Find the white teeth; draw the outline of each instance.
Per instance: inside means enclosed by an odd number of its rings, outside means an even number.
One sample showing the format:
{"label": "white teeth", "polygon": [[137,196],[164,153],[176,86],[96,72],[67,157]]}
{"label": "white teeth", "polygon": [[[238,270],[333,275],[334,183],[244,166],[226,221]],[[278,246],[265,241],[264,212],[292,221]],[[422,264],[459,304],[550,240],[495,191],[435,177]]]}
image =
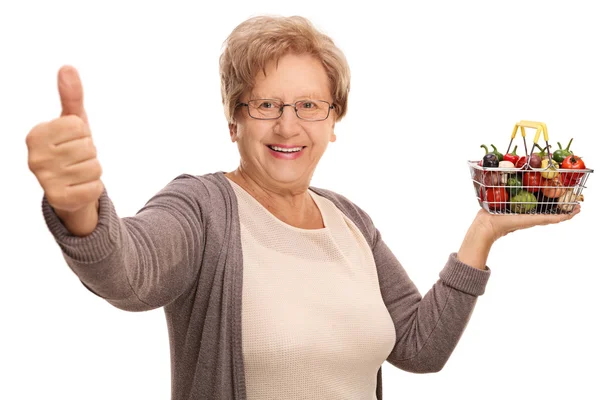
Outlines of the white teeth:
{"label": "white teeth", "polygon": [[276,146],[268,146],[272,149],[276,151],[282,152],[289,153],[297,152],[302,150],[302,147],[287,148],[283,148]]}

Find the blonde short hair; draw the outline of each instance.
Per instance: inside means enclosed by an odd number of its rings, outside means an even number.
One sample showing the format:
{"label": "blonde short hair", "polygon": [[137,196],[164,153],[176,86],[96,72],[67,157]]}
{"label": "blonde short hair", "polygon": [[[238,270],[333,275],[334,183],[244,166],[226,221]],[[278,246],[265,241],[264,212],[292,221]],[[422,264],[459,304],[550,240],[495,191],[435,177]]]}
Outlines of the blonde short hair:
{"label": "blonde short hair", "polygon": [[264,72],[267,64],[272,61],[276,62],[283,56],[290,53],[299,54],[309,54],[320,60],[326,71],[329,81],[336,113],[336,122],[346,114],[348,97],[350,86],[350,71],[346,58],[330,37],[318,31],[307,18],[297,16],[287,17],[259,16],[244,21],[234,29],[224,43],[224,48],[219,61],[220,66],[221,92],[227,122],[233,123],[236,105],[245,90],[253,88],[255,78],[260,69]]}

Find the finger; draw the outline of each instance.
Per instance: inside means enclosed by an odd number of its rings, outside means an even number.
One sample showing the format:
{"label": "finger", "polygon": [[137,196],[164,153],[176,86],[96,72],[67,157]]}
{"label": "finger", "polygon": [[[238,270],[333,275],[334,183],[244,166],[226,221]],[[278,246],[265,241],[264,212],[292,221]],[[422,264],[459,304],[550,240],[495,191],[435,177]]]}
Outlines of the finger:
{"label": "finger", "polygon": [[84,138],[91,138],[91,133],[88,125],[80,117],[72,115],[59,118],[52,121],[45,127],[44,132],[40,132],[40,139],[56,147],[60,147],[72,141]]}
{"label": "finger", "polygon": [[577,214],[580,212],[580,207],[578,204],[571,213],[558,214],[546,215],[539,215],[531,216],[534,217],[530,222],[534,225],[543,225],[554,224],[569,220],[573,218]]}
{"label": "finger", "polygon": [[58,73],[58,87],[62,109],[61,116],[74,115],[78,116],[88,125],[88,121],[83,102],[84,99],[82,82],[76,69],[71,66],[63,66]]}
{"label": "finger", "polygon": [[48,200],[51,204],[56,203],[60,204],[60,208],[65,210],[74,211],[82,207],[82,205],[96,202],[103,190],[104,186],[101,180],[94,180],[96,181],[87,182],[82,184],[65,187],[63,191],[55,195],[56,197],[47,192]]}
{"label": "finger", "polygon": [[68,186],[75,186],[80,185],[100,179],[102,174],[102,168],[97,158],[93,158],[70,166],[63,170],[62,175],[63,182],[68,182]]}
{"label": "finger", "polygon": [[87,137],[80,138],[66,142],[58,146],[53,147],[53,154],[60,159],[65,161],[62,164],[65,168],[87,160],[92,159],[97,157],[97,150],[90,136],[85,136]]}

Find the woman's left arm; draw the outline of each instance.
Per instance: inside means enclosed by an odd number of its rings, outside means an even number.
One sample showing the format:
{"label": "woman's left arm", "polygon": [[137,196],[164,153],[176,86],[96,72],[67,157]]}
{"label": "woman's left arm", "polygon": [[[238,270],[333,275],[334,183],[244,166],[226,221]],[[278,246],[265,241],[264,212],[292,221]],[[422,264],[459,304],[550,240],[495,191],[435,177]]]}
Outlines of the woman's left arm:
{"label": "woman's left arm", "polygon": [[426,294],[422,297],[402,266],[381,238],[379,231],[375,229],[372,238],[372,246],[383,300],[393,320],[396,332],[396,343],[387,360],[394,365],[404,370],[418,373],[437,372],[444,366],[459,340],[470,318],[478,296],[483,294],[491,271],[486,266],[486,261],[493,243],[499,238],[513,231],[534,226],[560,222],[570,219],[580,211],[578,206],[572,214],[556,215],[492,215],[483,210],[479,212],[468,231],[458,252],[451,254],[444,268],[440,273],[440,278]]}
{"label": "woman's left arm", "polygon": [[459,260],[456,253],[450,255],[446,264],[440,274],[440,278],[423,297],[398,260],[381,238],[379,231],[375,232],[373,251],[382,297],[395,327],[396,341],[387,361],[403,370],[416,373],[425,373],[436,372],[442,369],[455,347],[469,320],[478,296],[483,294],[490,273],[489,269],[474,268]]}

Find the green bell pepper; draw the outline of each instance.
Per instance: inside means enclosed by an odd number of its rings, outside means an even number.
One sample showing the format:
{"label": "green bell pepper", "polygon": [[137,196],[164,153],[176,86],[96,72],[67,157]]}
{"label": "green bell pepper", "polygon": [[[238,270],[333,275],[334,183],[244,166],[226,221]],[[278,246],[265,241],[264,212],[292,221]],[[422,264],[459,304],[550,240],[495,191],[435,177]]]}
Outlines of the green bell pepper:
{"label": "green bell pepper", "polygon": [[571,155],[573,155],[573,151],[570,150],[570,146],[572,142],[573,138],[571,138],[566,148],[564,150],[559,142],[557,142],[559,149],[560,150],[556,150],[553,154],[553,159],[560,165],[562,164],[563,160],[567,157]]}

